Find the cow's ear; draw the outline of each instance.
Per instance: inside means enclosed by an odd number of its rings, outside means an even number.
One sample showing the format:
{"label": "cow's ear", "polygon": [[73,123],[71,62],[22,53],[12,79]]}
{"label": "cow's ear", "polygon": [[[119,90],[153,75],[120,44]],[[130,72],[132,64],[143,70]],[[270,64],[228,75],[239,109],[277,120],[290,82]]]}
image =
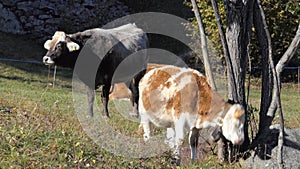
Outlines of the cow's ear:
{"label": "cow's ear", "polygon": [[75,51],[80,49],[80,47],[77,43],[73,42],[67,42],[67,48],[68,48],[70,52]]}
{"label": "cow's ear", "polygon": [[51,40],[47,40],[44,44],[44,48],[48,50],[50,49],[51,45]]}

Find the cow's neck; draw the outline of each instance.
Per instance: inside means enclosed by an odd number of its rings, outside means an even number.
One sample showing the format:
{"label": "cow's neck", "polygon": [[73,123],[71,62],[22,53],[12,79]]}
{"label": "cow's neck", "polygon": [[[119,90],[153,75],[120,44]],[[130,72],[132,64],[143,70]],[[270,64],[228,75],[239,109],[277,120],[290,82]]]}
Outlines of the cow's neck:
{"label": "cow's neck", "polygon": [[64,67],[68,67],[69,68],[74,69],[78,56],[80,52],[81,51],[76,51],[72,52],[65,54],[65,56],[61,58],[65,58],[63,59],[59,59],[55,60],[56,65]]}
{"label": "cow's neck", "polygon": [[[213,91],[211,96],[212,98],[210,99],[214,102],[211,103],[210,109],[207,114],[207,115],[202,116],[201,121],[203,124],[204,129],[206,125],[206,124],[210,124],[212,126],[216,126],[221,125],[222,122],[226,114],[230,108],[231,106],[232,105],[224,101],[222,97],[217,94],[217,93]],[[204,124],[206,123],[204,122],[210,122],[208,123]]]}
{"label": "cow's neck", "polygon": [[231,106],[230,104],[224,101],[217,110],[214,114],[216,116],[212,119],[209,120],[216,123],[216,125],[220,125],[218,126],[222,125],[223,121],[223,120]]}
{"label": "cow's neck", "polygon": [[218,126],[222,126],[224,118],[232,105],[226,102],[224,102],[224,104],[222,112],[221,111],[218,117],[217,124]]}

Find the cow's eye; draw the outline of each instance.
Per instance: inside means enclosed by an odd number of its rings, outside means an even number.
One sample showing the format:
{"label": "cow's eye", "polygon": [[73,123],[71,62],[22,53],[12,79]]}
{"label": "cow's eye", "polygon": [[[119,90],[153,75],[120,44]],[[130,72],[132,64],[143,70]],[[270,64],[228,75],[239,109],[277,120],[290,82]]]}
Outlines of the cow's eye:
{"label": "cow's eye", "polygon": [[62,44],[60,43],[58,43],[55,48],[56,49],[61,49],[62,48]]}

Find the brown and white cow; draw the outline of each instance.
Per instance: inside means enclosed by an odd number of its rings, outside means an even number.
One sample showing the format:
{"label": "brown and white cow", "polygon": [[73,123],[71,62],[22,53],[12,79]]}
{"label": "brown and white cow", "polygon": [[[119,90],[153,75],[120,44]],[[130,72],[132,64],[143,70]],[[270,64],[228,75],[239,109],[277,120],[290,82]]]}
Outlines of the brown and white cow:
{"label": "brown and white cow", "polygon": [[239,104],[230,104],[226,102],[214,91],[211,88],[203,75],[197,71],[189,68],[181,68],[169,65],[165,65],[148,71],[139,83],[140,94],[139,103],[139,107],[141,119],[141,124],[144,130],[144,140],[147,141],[150,137],[150,129],[149,124],[150,122],[157,126],[173,129],[175,136],[175,149],[174,153],[177,160],[180,164],[180,148],[183,142],[185,135],[185,129],[189,129],[189,140],[191,151],[191,155],[192,163],[196,156],[196,150],[198,139],[199,129],[209,127],[219,127],[224,137],[236,145],[242,144],[244,140],[244,127],[245,115],[243,106]]}

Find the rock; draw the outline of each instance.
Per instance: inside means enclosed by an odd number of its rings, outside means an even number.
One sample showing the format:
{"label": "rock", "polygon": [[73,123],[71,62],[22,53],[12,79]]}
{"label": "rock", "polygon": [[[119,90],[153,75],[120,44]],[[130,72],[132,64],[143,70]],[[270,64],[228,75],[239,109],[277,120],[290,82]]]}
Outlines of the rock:
{"label": "rock", "polygon": [[[300,129],[295,129],[285,128],[284,141],[283,154],[284,168],[295,169],[299,169],[300,167]],[[271,150],[272,151],[267,151],[265,152],[269,155],[264,159],[259,157],[253,152],[249,158],[240,162],[243,168],[248,168],[259,169],[264,168],[271,169],[275,168],[274,169],[278,168],[277,161],[277,150],[278,152],[277,139],[279,131],[279,125],[275,125],[270,127],[271,131],[270,138],[266,139],[275,140],[272,142],[276,142],[276,144],[274,145],[267,145]]]}
{"label": "rock", "polygon": [[16,3],[22,0],[2,0],[2,4],[5,6],[7,6],[11,7],[15,6]]}
{"label": "rock", "polygon": [[38,18],[44,20],[52,18],[52,16],[50,15],[39,15]]}
{"label": "rock", "polygon": [[[74,1],[54,0],[41,0],[37,1],[19,0],[2,0],[0,3],[0,31],[17,34],[22,33],[28,33],[35,39],[41,42],[53,35],[54,32],[59,29],[66,32],[72,32],[81,31],[89,28],[100,27],[108,22],[123,16],[129,14],[128,9],[123,3],[116,0],[112,2],[108,3],[104,0],[99,1],[91,0]],[[108,10],[112,8],[114,10]]]}
{"label": "rock", "polygon": [[23,2],[18,2],[17,4],[17,8],[18,10],[22,10],[26,12],[34,10],[33,9],[31,6],[31,2],[29,1],[25,1]]}
{"label": "rock", "polygon": [[0,31],[11,33],[20,34],[25,33],[23,28],[22,27],[22,26],[16,17],[13,12],[6,8],[1,4],[0,5],[0,22],[1,28],[0,26]]}

